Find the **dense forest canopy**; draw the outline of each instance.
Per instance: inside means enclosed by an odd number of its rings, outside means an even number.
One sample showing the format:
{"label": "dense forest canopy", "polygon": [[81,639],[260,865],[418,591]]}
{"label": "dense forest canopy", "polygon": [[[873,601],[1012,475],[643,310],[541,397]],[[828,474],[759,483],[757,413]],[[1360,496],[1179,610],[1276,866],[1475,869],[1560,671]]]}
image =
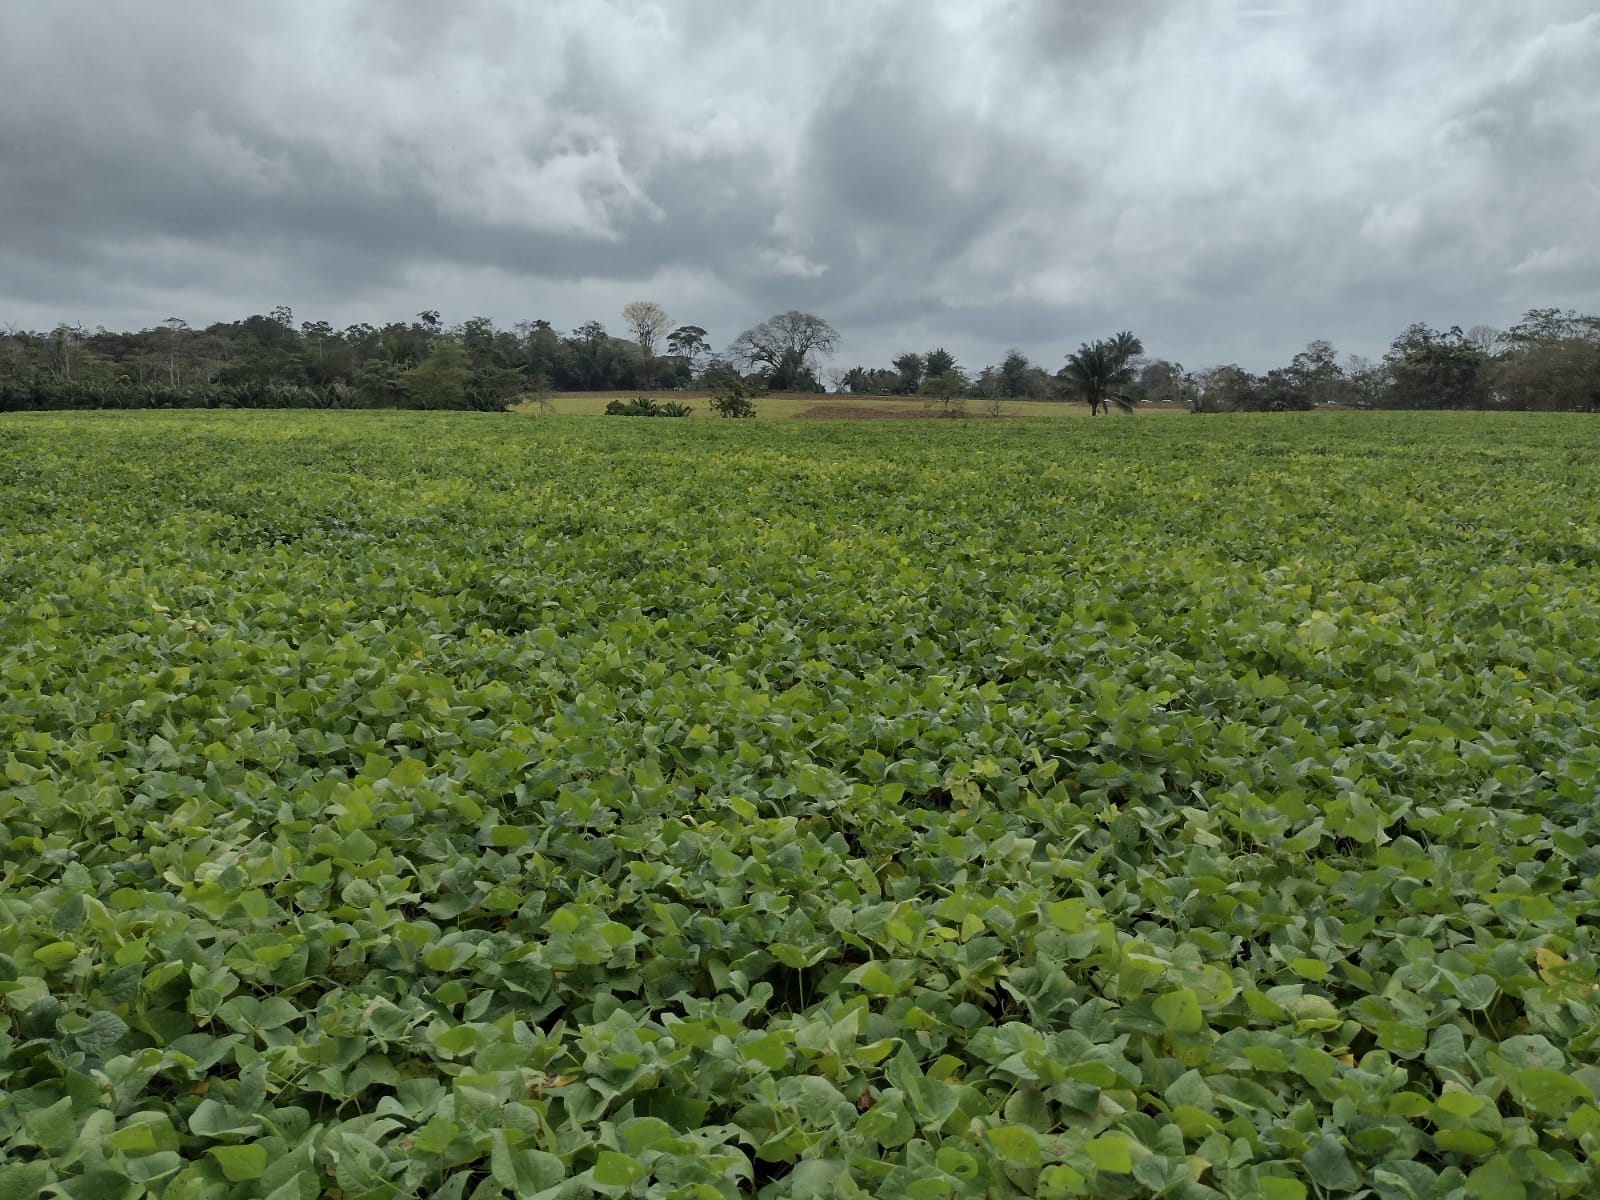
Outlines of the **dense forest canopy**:
{"label": "dense forest canopy", "polygon": [[1257,375],[1231,363],[1193,369],[1151,354],[1131,332],[1085,343],[1055,366],[1034,363],[1014,349],[998,364],[966,369],[946,349],[908,350],[886,366],[826,367],[840,335],[824,318],[796,311],[777,314],[737,335],[720,354],[701,325],[678,324],[654,301],[635,301],[621,314],[631,337],[613,335],[598,319],[561,333],[547,320],[526,320],[502,329],[483,316],[447,328],[436,311],[422,311],[412,321],[334,329],[327,321],[296,321],[288,308],[195,329],[177,317],[133,333],[66,325],[38,332],[13,329],[0,335],[0,410],[94,407],[374,407],[502,409],[521,400],[562,391],[652,391],[724,387],[921,397],[944,406],[965,397],[1001,400],[1083,399],[1092,405],[1179,404],[1197,412],[1301,410],[1322,407],[1600,411],[1600,317],[1552,308],[1531,310],[1511,329],[1410,326],[1396,337],[1381,362],[1340,355],[1329,341],[1313,340],[1287,364]]}

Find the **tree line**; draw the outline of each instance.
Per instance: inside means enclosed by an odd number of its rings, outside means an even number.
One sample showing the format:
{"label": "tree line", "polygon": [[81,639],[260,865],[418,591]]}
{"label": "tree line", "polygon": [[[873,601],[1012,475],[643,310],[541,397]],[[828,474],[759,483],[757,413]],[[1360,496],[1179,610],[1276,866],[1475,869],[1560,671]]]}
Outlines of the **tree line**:
{"label": "tree line", "polygon": [[447,328],[436,311],[423,311],[413,321],[335,329],[325,321],[296,322],[288,307],[198,329],[176,318],[133,333],[61,325],[45,333],[12,329],[0,335],[0,410],[100,407],[382,407],[496,410],[563,391],[824,392],[919,398],[950,413],[980,402],[997,412],[1003,402],[1069,398],[1087,402],[1094,412],[1143,404],[1180,405],[1197,412],[1296,410],[1330,406],[1365,408],[1492,408],[1600,411],[1600,317],[1551,308],[1531,310],[1510,329],[1411,326],[1397,336],[1380,362],[1340,355],[1328,341],[1312,341],[1286,365],[1257,374],[1230,363],[1197,370],[1148,354],[1130,331],[1084,343],[1052,371],[1013,349],[1000,362],[969,372],[944,348],[904,352],[883,367],[824,368],[841,338],[825,318],[790,310],[743,331],[718,353],[704,326],[674,323],[658,303],[636,300],[622,310],[625,335],[614,335],[597,319],[562,334],[547,320],[521,321],[502,329],[484,316]]}
{"label": "tree line", "polygon": [[1600,411],[1600,317],[1554,308],[1530,310],[1506,331],[1482,325],[1437,330],[1425,323],[1413,323],[1395,338],[1380,362],[1352,356],[1341,363],[1331,343],[1314,340],[1285,366],[1255,375],[1231,364],[1190,374],[1173,369],[1157,372],[1152,391],[1173,395],[1198,411],[1282,411],[1336,405],[1358,408],[1433,409],[1500,409],[1526,411]]}
{"label": "tree line", "polygon": [[1003,361],[968,376],[944,349],[899,355],[887,368],[854,367],[838,374],[839,389],[859,394],[921,396],[938,405],[951,393],[985,402],[1073,399],[1089,404],[1091,412],[1149,404],[1181,406],[1195,412],[1290,411],[1328,407],[1418,409],[1494,409],[1600,412],[1600,316],[1546,307],[1529,311],[1507,331],[1484,326],[1437,330],[1424,323],[1413,324],[1396,337],[1381,360],[1340,355],[1328,340],[1313,340],[1286,365],[1255,374],[1233,363],[1188,370],[1181,363],[1147,355],[1140,340],[1127,332],[1081,344],[1054,373],[1032,362],[1020,349],[1009,350]]}

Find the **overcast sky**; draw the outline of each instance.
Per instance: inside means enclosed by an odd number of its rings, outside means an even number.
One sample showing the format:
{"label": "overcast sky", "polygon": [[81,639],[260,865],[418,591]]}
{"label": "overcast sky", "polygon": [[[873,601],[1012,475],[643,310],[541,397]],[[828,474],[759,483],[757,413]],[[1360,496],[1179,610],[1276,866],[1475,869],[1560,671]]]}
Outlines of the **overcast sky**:
{"label": "overcast sky", "polygon": [[546,318],[563,331],[595,317],[620,334],[623,303],[650,298],[724,347],[742,328],[790,307],[827,317],[844,335],[835,366],[883,364],[898,351],[944,345],[975,369],[1017,346],[1052,371],[1081,340],[1132,328],[1152,352],[1196,367],[1234,360],[1257,370],[1284,362],[1312,337],[1375,357],[1408,322],[1508,325],[1532,305],[1600,310],[1600,17],[1592,0],[1340,0],[871,0],[618,2],[542,0],[8,1],[0,15],[0,325],[144,327],[175,315],[198,325],[290,305],[299,319],[381,323],[437,308],[446,320]]}

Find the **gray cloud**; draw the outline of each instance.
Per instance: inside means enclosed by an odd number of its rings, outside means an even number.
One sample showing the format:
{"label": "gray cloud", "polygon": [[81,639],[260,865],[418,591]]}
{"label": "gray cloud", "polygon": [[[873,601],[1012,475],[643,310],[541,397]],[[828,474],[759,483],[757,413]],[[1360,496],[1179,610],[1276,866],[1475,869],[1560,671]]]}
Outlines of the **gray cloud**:
{"label": "gray cloud", "polygon": [[340,324],[439,308],[449,319],[545,317],[566,328],[647,295],[723,341],[772,312],[799,306],[828,316],[845,335],[841,359],[880,363],[899,350],[945,344],[975,367],[1018,345],[1051,367],[1082,338],[1133,327],[1153,350],[1189,363],[1280,363],[1313,336],[1371,355],[1410,321],[1508,324],[1534,304],[1600,309],[1599,16],[1578,0],[1471,8],[1448,20],[1420,0],[1061,4],[1054,1],[775,5],[485,1],[448,7],[353,0],[256,5],[179,0],[155,7],[108,0],[83,6],[15,6],[0,45],[0,323],[147,326],[174,314],[201,323],[285,304]]}

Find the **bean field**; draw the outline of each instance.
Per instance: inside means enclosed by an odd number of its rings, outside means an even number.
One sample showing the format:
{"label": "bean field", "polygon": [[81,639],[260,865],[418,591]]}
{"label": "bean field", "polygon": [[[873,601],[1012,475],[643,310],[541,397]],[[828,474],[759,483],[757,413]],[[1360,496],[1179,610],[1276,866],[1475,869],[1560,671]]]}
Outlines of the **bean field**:
{"label": "bean field", "polygon": [[1600,844],[1600,426],[1577,416],[1352,413],[1094,421],[677,422],[502,414],[197,412],[12,416],[0,432],[0,1198],[251,1200],[536,1197],[1258,1197],[1267,1200],[1584,1197],[1600,1193]]}

